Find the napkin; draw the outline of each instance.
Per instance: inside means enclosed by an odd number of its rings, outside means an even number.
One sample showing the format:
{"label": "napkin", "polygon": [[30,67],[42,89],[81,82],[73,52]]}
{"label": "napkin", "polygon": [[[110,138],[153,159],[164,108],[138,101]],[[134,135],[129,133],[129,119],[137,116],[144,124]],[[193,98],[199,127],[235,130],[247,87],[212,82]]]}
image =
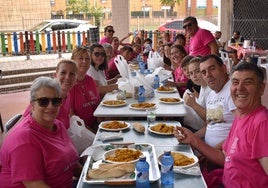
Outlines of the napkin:
{"label": "napkin", "polygon": [[176,173],[180,173],[190,175],[199,176],[201,175],[201,171],[199,165],[195,165],[195,166],[187,168],[173,168],[173,171]]}
{"label": "napkin", "polygon": [[119,132],[101,132],[99,135],[98,140],[100,140],[104,142],[105,141],[109,141],[114,140],[123,139],[123,135],[121,131]]}

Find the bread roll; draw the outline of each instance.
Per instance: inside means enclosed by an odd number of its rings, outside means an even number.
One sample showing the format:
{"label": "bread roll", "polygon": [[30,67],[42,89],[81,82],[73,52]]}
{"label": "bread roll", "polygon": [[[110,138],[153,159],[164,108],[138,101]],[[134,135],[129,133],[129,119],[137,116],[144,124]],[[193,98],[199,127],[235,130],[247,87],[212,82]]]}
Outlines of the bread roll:
{"label": "bread roll", "polygon": [[120,177],[128,173],[135,171],[135,165],[133,164],[128,163],[124,164],[100,164],[98,169],[90,169],[88,172],[88,177],[92,179],[98,179],[115,178]]}
{"label": "bread roll", "polygon": [[88,171],[88,177],[94,179],[99,179],[114,178],[123,176],[126,172],[124,169],[119,168],[115,168],[113,169],[92,169]]}
{"label": "bread roll", "polygon": [[139,132],[140,133],[144,133],[145,132],[145,128],[141,123],[135,122],[137,123],[133,123],[132,125],[135,131]]}
{"label": "bread roll", "polygon": [[115,164],[101,163],[99,166],[100,169],[112,169],[114,168],[125,169],[126,172],[133,172],[135,169],[135,165],[131,163],[119,164]]}

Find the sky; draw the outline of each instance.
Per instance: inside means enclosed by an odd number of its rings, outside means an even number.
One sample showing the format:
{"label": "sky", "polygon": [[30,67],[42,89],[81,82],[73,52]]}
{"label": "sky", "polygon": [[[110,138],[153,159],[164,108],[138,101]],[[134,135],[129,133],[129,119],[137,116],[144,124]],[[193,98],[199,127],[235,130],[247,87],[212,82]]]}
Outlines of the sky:
{"label": "sky", "polygon": [[[197,7],[200,6],[206,6],[206,0],[197,0]],[[213,0],[213,6],[219,6],[220,2],[220,0]],[[191,2],[189,1],[188,1],[189,3]]]}

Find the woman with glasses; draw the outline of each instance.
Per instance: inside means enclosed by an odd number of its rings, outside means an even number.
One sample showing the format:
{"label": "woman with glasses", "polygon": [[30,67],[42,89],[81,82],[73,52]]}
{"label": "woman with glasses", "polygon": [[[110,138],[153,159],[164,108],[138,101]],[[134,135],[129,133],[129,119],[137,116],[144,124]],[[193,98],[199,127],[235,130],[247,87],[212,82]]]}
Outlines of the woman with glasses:
{"label": "woman with glasses", "polygon": [[79,158],[75,148],[62,122],[55,119],[57,118],[62,101],[60,84],[54,79],[47,77],[40,77],[35,79],[30,89],[30,95],[31,113],[24,117],[21,122],[8,132],[1,148],[0,155],[1,166],[0,167],[0,177],[1,187],[73,187],[73,177],[75,174],[78,178],[81,171],[81,166],[78,161]]}
{"label": "woman with glasses", "polygon": [[99,90],[100,95],[103,96],[108,92],[118,89],[117,83],[116,85],[115,83],[117,82],[117,78],[115,78],[108,80],[106,79],[105,70],[107,70],[107,62],[106,55],[104,47],[100,44],[95,43],[97,44],[91,44],[89,51],[90,51],[91,63],[89,70],[88,69],[87,74],[93,78],[97,85]]}
{"label": "woman with glasses", "polygon": [[96,133],[97,129],[98,129],[97,125],[98,125],[96,117],[95,118],[93,114],[95,110],[100,102],[100,95],[97,86],[95,82],[91,76],[87,75],[87,72],[90,66],[90,56],[89,51],[87,48],[81,47],[77,47],[79,48],[74,49],[72,53],[71,59],[77,62],[78,68],[78,73],[77,82],[70,92],[71,99],[72,113],[73,114],[79,116],[84,122],[87,128],[93,132]]}
{"label": "woman with glasses", "polygon": [[115,33],[113,26],[109,25],[105,27],[104,30],[104,37],[101,38],[99,42],[99,44],[110,43],[111,45],[111,38],[112,38],[114,33]]}
{"label": "woman with glasses", "polygon": [[[78,72],[77,64],[76,62],[70,59],[63,59],[57,64],[55,76],[55,80],[60,84],[61,88],[61,92],[62,104],[60,107],[59,113],[57,117],[58,120],[62,121],[67,130],[70,126],[70,118],[71,100],[69,92],[74,85],[76,84],[77,78],[77,70]],[[31,111],[31,105],[29,105],[25,111],[23,115],[24,117],[28,115]]]}

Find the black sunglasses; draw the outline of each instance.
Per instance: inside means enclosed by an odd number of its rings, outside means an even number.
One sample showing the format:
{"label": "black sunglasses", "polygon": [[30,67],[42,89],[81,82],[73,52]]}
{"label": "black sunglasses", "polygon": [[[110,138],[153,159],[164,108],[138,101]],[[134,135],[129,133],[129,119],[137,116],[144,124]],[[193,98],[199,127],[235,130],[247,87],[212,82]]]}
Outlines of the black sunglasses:
{"label": "black sunglasses", "polygon": [[106,53],[104,52],[94,52],[93,54],[97,57],[101,56],[104,57],[106,56]]}
{"label": "black sunglasses", "polygon": [[53,106],[57,107],[61,105],[62,103],[62,98],[55,97],[55,98],[42,97],[40,98],[35,99],[32,101],[37,101],[40,107],[46,107],[48,106],[50,101],[51,101]]}
{"label": "black sunglasses", "polygon": [[191,22],[185,25],[183,25],[183,29],[186,29],[188,27],[192,27],[193,23]]}
{"label": "black sunglasses", "polygon": [[112,30],[107,30],[107,32],[111,32],[114,33],[116,31]]}

